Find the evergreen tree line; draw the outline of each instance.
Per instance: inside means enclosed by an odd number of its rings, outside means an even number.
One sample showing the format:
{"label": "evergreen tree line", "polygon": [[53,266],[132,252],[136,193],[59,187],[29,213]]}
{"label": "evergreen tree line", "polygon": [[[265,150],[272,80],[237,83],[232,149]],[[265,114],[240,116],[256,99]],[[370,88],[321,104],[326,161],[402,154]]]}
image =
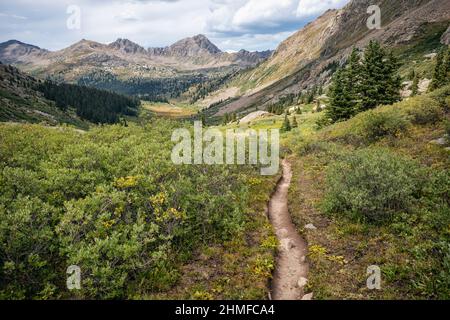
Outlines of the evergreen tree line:
{"label": "evergreen tree line", "polygon": [[429,89],[433,90],[437,89],[449,83],[450,83],[450,46],[441,49],[438,54],[436,58],[436,65],[434,71],[432,82]]}
{"label": "evergreen tree line", "polygon": [[288,95],[280,97],[278,101],[269,105],[267,110],[270,113],[278,115],[282,115],[286,110],[287,107],[292,106],[298,97],[297,95],[293,94],[288,94]]}
{"label": "evergreen tree line", "polygon": [[230,113],[232,114],[226,113],[223,118],[223,124],[225,125],[231,122],[236,122],[237,120],[237,114],[235,113]]}
{"label": "evergreen tree line", "polygon": [[64,111],[70,107],[75,108],[77,115],[81,118],[96,123],[118,123],[121,115],[136,116],[141,102],[137,99],[125,96],[120,94],[83,86],[68,84],[58,84],[51,81],[46,81],[39,84],[37,89],[44,94],[44,97],[55,102],[58,108]]}
{"label": "evergreen tree line", "polygon": [[315,85],[310,89],[300,93],[298,97],[298,103],[301,104],[310,104],[314,102],[315,97],[320,96],[324,93],[323,86],[321,85]]}
{"label": "evergreen tree line", "polygon": [[376,41],[371,41],[365,50],[362,58],[359,50],[355,47],[345,67],[338,69],[334,75],[330,91],[330,105],[327,111],[327,116],[332,123],[350,119],[358,113],[375,108],[380,105],[389,105],[401,100],[400,90],[401,88],[401,79],[398,74],[399,64],[395,56],[384,48]]}
{"label": "evergreen tree line", "polygon": [[292,106],[296,104],[310,104],[314,102],[315,97],[322,95],[324,93],[322,85],[315,85],[310,89],[305,91],[298,94],[289,94],[285,96],[280,97],[278,101],[269,105],[267,109],[268,112],[278,115],[284,114],[287,108]]}
{"label": "evergreen tree line", "polygon": [[288,132],[292,130],[293,129],[298,128],[298,124],[295,114],[292,121],[292,123],[289,119],[288,114],[286,111],[285,116],[281,130],[283,132]]}

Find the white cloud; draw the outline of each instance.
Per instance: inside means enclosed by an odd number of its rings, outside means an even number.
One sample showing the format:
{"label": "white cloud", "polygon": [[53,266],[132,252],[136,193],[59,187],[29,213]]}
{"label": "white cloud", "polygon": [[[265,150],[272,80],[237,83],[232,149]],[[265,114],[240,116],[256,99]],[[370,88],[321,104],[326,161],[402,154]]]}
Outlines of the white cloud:
{"label": "white cloud", "polygon": [[14,14],[11,14],[0,12],[0,17],[6,18],[10,18],[22,20],[26,20],[27,18],[27,17]]}
{"label": "white cloud", "polygon": [[211,9],[212,13],[207,20],[207,25],[211,31],[232,34],[241,34],[251,33],[270,34],[295,30],[299,28],[328,9],[335,8],[339,8],[349,0],[212,0],[214,4]]}
{"label": "white cloud", "polygon": [[[201,33],[207,34],[223,50],[237,50],[241,49],[254,50],[275,49],[278,43],[327,9],[340,6],[349,0],[140,0],[117,0],[111,1],[89,0],[39,0],[16,0],[14,1],[0,1],[0,42],[11,39],[16,39],[53,50],[67,46],[83,38],[105,43],[113,41],[117,38],[127,38],[144,46],[166,46],[182,38]],[[66,7],[72,4],[80,6],[82,14],[81,30],[67,30],[66,25]]]}
{"label": "white cloud", "polygon": [[347,0],[324,0],[320,1],[314,0],[300,0],[297,9],[296,13],[297,17],[310,17],[321,13],[331,8],[340,8],[348,2]]}
{"label": "white cloud", "polygon": [[233,25],[239,27],[252,26],[256,24],[273,25],[281,24],[287,20],[291,20],[295,15],[298,4],[298,0],[250,0],[236,12],[232,20]]}

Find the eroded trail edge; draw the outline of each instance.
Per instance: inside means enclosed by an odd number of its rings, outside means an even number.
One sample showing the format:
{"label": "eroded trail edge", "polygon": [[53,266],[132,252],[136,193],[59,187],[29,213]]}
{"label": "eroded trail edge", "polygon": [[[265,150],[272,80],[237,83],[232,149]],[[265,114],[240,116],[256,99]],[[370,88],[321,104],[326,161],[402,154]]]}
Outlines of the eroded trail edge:
{"label": "eroded trail edge", "polygon": [[284,160],[282,164],[283,170],[283,175],[277,186],[276,190],[269,203],[269,216],[279,241],[279,245],[277,259],[277,263],[272,283],[272,300],[293,300],[310,299],[310,297],[305,295],[304,288],[307,283],[307,279],[309,268],[306,261],[307,249],[307,244],[305,240],[301,238],[291,219],[288,208],[288,192],[292,177],[292,170],[288,161]]}

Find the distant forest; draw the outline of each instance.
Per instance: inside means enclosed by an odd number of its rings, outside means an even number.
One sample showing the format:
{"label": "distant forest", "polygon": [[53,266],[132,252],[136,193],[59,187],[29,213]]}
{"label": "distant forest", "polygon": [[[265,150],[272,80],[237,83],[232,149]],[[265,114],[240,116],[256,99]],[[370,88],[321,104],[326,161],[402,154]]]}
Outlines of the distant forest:
{"label": "distant forest", "polygon": [[128,80],[123,80],[117,79],[114,75],[107,73],[95,73],[81,77],[78,81],[78,84],[105,90],[109,90],[123,94],[138,97],[143,100],[155,102],[166,102],[170,99],[179,97],[190,88],[195,85],[203,83],[207,81],[208,77],[202,74],[190,75],[184,75],[173,78],[145,79],[139,78],[132,78]]}
{"label": "distant forest", "polygon": [[64,111],[71,107],[75,108],[76,112],[79,117],[94,123],[106,123],[110,124],[119,122],[121,116],[136,116],[141,102],[138,99],[111,92],[83,86],[68,84],[60,84],[50,81],[46,81],[39,84],[37,90],[43,93],[45,98],[56,102],[56,106],[60,109]]}

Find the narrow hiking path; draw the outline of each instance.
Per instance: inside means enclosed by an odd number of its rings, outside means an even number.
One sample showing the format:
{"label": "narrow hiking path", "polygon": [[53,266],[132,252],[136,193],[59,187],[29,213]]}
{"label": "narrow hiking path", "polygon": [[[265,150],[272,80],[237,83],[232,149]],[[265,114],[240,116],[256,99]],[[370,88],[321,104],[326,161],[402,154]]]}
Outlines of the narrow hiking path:
{"label": "narrow hiking path", "polygon": [[291,219],[288,209],[288,192],[292,177],[292,171],[288,160],[282,161],[283,175],[269,203],[269,216],[280,244],[278,249],[278,253],[276,267],[272,284],[272,300],[293,300],[310,299],[310,296],[304,296],[304,288],[307,282],[307,278],[309,269],[306,259],[307,251],[307,244],[305,240],[301,238]]}

